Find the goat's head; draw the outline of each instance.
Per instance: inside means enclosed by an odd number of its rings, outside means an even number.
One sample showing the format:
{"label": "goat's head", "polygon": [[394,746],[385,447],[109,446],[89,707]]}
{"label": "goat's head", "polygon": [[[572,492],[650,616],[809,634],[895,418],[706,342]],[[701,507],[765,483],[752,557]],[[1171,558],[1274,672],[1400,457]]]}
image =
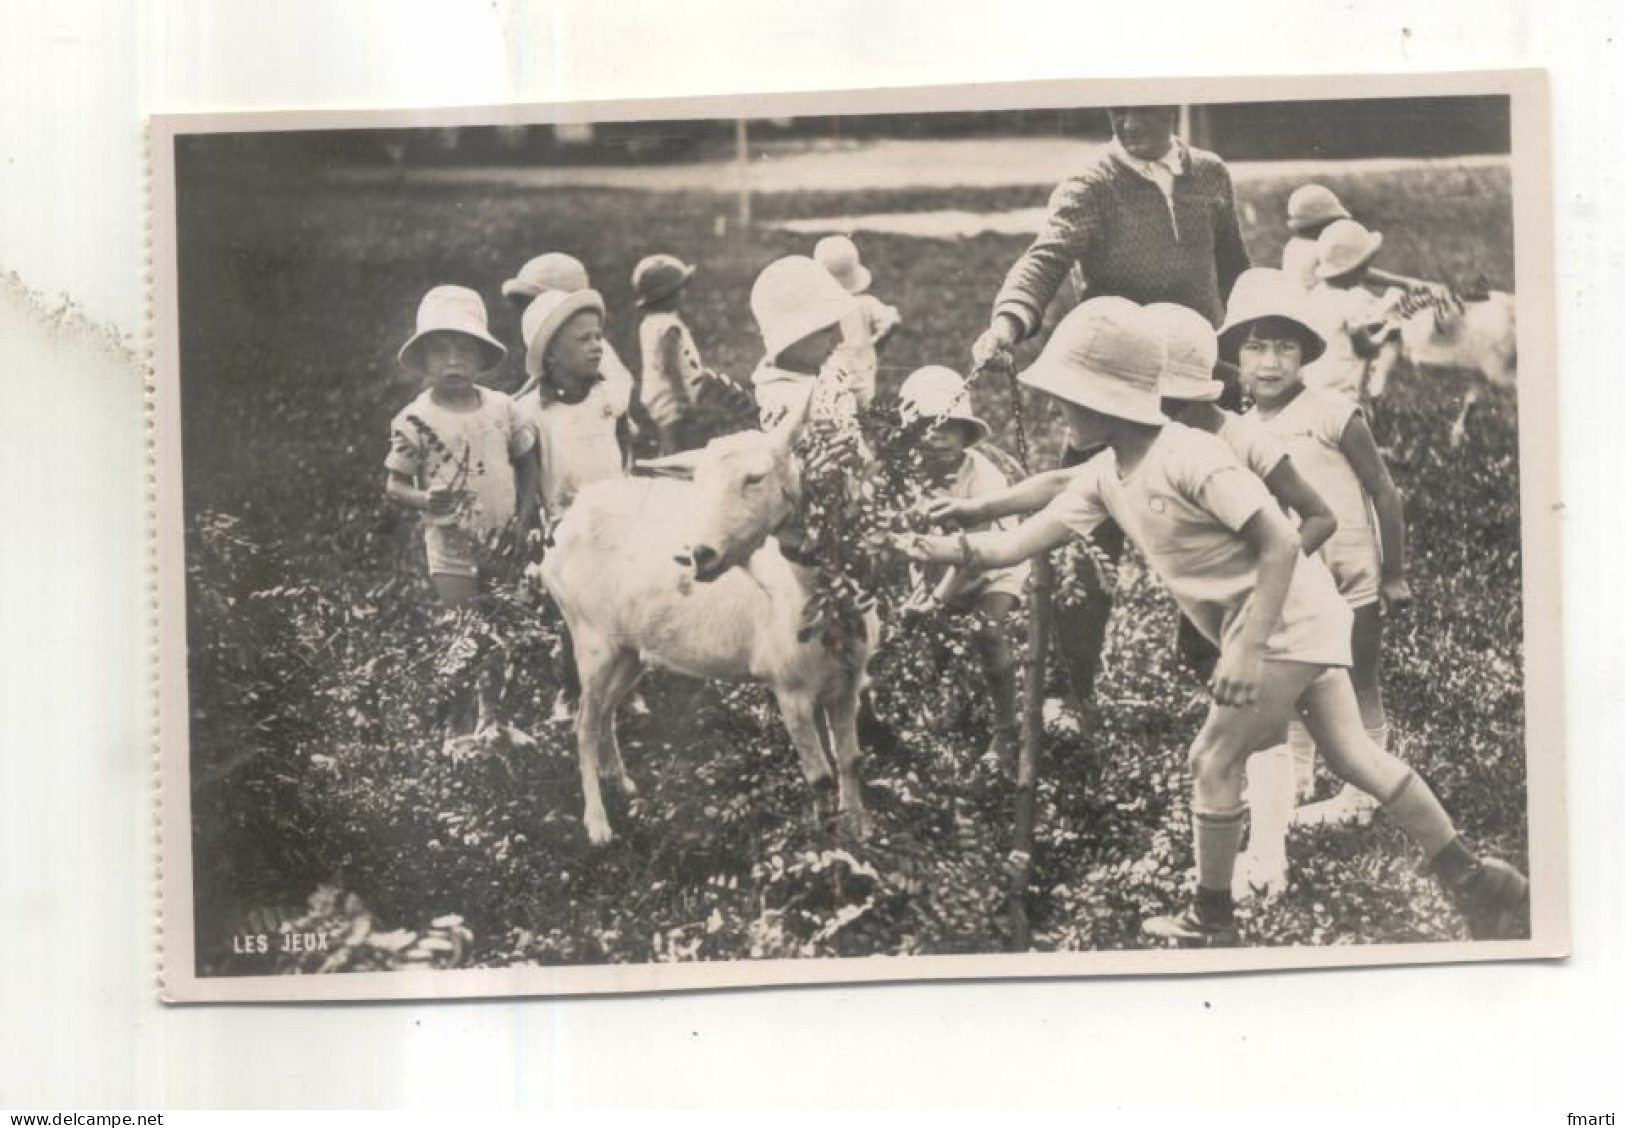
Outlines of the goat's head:
{"label": "goat's head", "polygon": [[693,486],[692,537],[676,561],[693,569],[694,579],[707,583],[749,558],[794,510],[800,499],[801,471],[792,449],[807,417],[804,404],[770,432],[742,432],[715,439],[702,450],[644,462],[645,469],[689,477]]}

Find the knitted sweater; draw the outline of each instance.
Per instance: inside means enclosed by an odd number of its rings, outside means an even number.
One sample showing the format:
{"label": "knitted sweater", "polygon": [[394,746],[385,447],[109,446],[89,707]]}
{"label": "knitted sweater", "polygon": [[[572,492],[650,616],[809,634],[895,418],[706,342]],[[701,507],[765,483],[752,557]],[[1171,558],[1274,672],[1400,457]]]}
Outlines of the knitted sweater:
{"label": "knitted sweater", "polygon": [[1213,153],[1186,147],[1183,172],[1175,178],[1172,199],[1108,148],[1084,172],[1061,182],[1051,195],[1046,219],[1034,242],[1010,270],[995,300],[994,312],[1016,316],[1029,336],[1038,328],[1048,304],[1075,263],[1081,271],[1085,297],[1120,296],[1140,303],[1173,302],[1196,310],[1217,326],[1223,322],[1225,301],[1236,278],[1250,265],[1236,214],[1233,186],[1226,165]]}

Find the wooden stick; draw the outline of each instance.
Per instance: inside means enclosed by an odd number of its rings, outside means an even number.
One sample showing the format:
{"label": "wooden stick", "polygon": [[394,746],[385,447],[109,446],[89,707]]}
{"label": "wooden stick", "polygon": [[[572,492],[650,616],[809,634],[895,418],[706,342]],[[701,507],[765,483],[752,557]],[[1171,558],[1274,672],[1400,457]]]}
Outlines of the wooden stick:
{"label": "wooden stick", "polygon": [[1029,589],[1028,649],[1023,670],[1024,689],[1020,745],[1013,808],[1013,830],[1008,864],[1011,948],[1022,952],[1031,946],[1031,933],[1026,904],[1036,813],[1036,786],[1039,772],[1043,731],[1043,688],[1051,634],[1053,570],[1048,552],[1033,559]]}

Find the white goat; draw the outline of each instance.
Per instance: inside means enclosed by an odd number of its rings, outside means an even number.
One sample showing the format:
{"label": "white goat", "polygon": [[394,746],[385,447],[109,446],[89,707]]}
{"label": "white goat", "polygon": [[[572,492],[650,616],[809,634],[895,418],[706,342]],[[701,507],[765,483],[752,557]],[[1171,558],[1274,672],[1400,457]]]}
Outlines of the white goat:
{"label": "white goat", "polygon": [[[1394,321],[1398,325],[1405,355],[1418,370],[1431,367],[1462,370],[1477,374],[1494,387],[1515,388],[1517,367],[1516,306],[1513,294],[1491,290],[1483,298],[1462,300],[1451,306],[1424,298],[1401,303]],[[1463,442],[1469,412],[1484,393],[1481,383],[1471,383],[1448,436],[1451,448]],[[1374,364],[1367,391],[1372,398],[1380,397],[1385,389],[1389,370]]]}
{"label": "white goat", "polygon": [[[797,639],[816,572],[788,561],[770,534],[794,512],[800,497],[801,470],[790,450],[806,419],[805,406],[770,432],[745,432],[713,440],[706,448],[644,463],[661,474],[691,474],[691,481],[638,477],[599,482],[583,490],[559,525],[540,570],[568,625],[581,685],[576,728],[586,830],[593,843],[607,842],[613,833],[604,809],[599,778],[602,772],[630,796],[636,789],[623,764],[614,728],[615,708],[650,665],[705,679],[767,682],[774,694],[821,814],[834,785],[842,833],[863,839],[870,828],[861,793],[856,718],[865,667],[879,636],[879,618],[869,613],[864,638],[847,666],[818,639]],[[821,717],[833,748],[835,779],[818,730]]]}

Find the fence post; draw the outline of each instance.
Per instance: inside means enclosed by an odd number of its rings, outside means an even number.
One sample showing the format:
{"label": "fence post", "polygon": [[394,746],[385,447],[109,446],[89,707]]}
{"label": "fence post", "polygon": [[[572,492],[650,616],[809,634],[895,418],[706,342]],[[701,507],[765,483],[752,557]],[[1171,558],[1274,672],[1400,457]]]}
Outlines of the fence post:
{"label": "fence post", "polygon": [[735,125],[736,159],[736,173],[738,204],[737,219],[739,228],[743,231],[748,230],[751,224],[751,193],[749,163],[749,148],[748,125],[746,119],[738,118]]}

